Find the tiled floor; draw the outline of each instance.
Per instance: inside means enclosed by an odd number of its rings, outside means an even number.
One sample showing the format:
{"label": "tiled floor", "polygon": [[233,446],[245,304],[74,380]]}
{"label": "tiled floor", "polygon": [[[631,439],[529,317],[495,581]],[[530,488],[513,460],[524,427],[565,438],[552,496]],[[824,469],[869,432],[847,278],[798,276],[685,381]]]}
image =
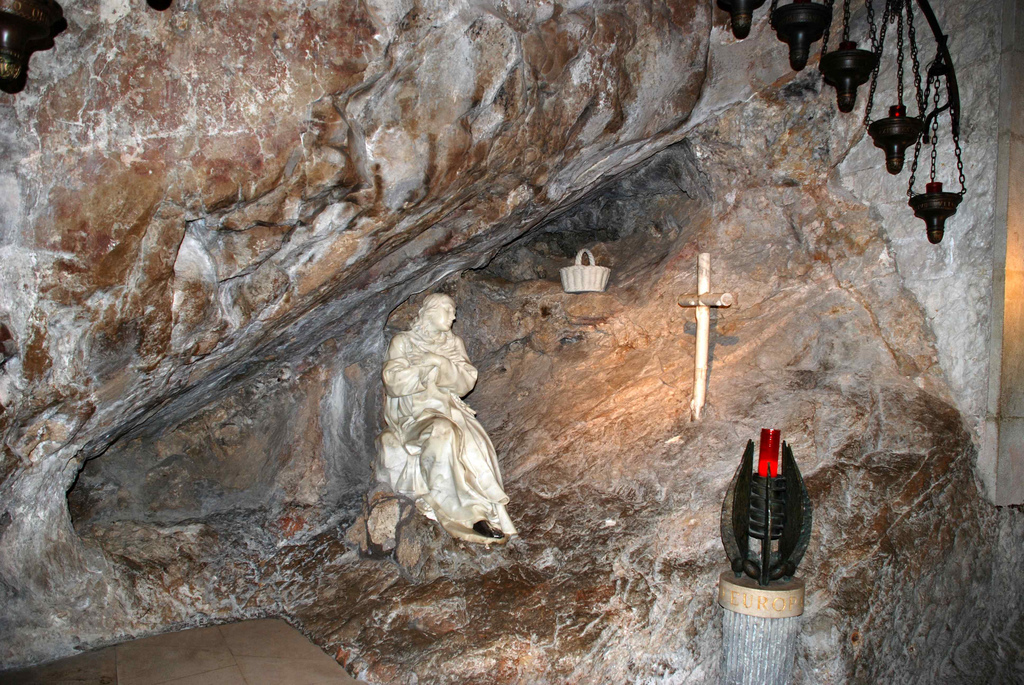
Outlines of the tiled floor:
{"label": "tiled floor", "polygon": [[27,670],[0,674],[0,685],[350,685],[360,682],[353,679],[336,662],[283,620],[267,619],[170,633],[125,643]]}

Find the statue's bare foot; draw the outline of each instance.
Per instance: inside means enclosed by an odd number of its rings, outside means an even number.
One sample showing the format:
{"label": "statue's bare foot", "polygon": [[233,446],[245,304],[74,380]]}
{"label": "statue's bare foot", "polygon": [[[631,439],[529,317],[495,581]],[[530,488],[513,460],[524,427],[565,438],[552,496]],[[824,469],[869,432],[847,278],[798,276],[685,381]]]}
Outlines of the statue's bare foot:
{"label": "statue's bare foot", "polygon": [[487,520],[480,520],[473,525],[473,531],[482,536],[496,539],[500,539],[504,537],[504,534],[500,531],[496,530]]}

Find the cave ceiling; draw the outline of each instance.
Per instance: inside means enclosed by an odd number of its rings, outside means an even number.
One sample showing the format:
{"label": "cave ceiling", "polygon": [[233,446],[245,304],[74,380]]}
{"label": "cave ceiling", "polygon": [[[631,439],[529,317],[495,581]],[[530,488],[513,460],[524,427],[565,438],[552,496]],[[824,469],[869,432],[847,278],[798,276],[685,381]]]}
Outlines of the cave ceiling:
{"label": "cave ceiling", "polygon": [[8,470],[61,451],[63,460],[94,457],[119,438],[175,425],[272,363],[303,358],[327,339],[340,338],[352,348],[404,298],[453,271],[481,265],[501,246],[605,180],[677,139],[704,86],[711,12],[704,2],[553,5],[538,3],[299,3],[256,7],[234,3],[185,3],[166,13],[135,10],[97,16],[88,5],[67,2],[68,27],[55,50],[34,56],[31,85],[9,110],[5,137],[16,153],[24,221],[10,238],[32,263],[8,267],[24,292],[7,294],[7,304],[19,348],[4,395]]}

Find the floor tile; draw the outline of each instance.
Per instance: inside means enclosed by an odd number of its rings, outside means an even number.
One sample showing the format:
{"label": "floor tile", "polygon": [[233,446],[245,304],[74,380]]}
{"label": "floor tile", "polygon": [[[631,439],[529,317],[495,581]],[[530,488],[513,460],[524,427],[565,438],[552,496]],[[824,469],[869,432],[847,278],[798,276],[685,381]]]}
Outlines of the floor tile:
{"label": "floor tile", "polygon": [[152,685],[233,666],[235,662],[218,628],[214,626],[175,633],[169,633],[122,644],[117,646],[117,685]]}
{"label": "floor tile", "polygon": [[240,656],[236,658],[247,685],[352,685],[358,682],[351,678],[341,666],[328,657],[324,660],[273,658]]}
{"label": "floor tile", "polygon": [[109,647],[104,649],[60,660],[47,665],[10,673],[0,674],[0,681],[5,685],[115,685],[116,679],[115,647]]}
{"label": "floor tile", "polygon": [[363,682],[352,679],[338,663],[283,620],[267,619],[189,630],[150,637],[18,672],[0,674],[0,685],[353,685]]}
{"label": "floor tile", "polygon": [[281,619],[263,619],[218,626],[233,656],[275,657],[301,659],[331,658],[297,630]]}
{"label": "floor tile", "polygon": [[160,683],[159,685],[248,685],[244,679],[238,666],[230,666],[232,667],[189,676]]}

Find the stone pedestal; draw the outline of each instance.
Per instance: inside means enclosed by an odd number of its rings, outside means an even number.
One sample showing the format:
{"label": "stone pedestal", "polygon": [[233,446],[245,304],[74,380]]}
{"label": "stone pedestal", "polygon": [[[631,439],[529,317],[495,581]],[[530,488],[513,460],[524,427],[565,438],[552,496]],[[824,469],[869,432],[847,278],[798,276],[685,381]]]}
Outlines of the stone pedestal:
{"label": "stone pedestal", "polygon": [[795,578],[788,582],[773,582],[767,587],[760,587],[756,581],[745,576],[737,578],[732,571],[725,571],[720,575],[719,590],[719,604],[724,608],[723,621],[722,684],[727,685],[785,685],[790,682],[804,601],[804,582]]}

